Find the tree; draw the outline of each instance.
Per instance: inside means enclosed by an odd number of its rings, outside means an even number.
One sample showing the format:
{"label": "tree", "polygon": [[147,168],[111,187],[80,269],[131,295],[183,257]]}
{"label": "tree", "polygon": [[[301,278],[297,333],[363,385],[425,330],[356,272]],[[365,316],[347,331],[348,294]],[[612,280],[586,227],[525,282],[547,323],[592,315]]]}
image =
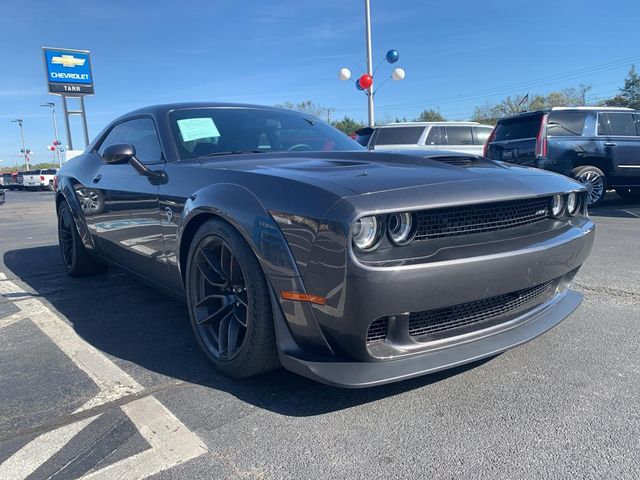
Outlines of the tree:
{"label": "tree", "polygon": [[439,111],[431,109],[425,109],[413,120],[419,122],[441,122],[446,120]]}
{"label": "tree", "polygon": [[345,115],[345,117],[341,120],[333,122],[332,123],[333,126],[348,135],[354,135],[355,131],[365,126],[365,124]]}
{"label": "tree", "polygon": [[624,86],[619,90],[619,94],[612,98],[605,101],[605,105],[610,106],[628,107],[635,109],[640,109],[640,76],[636,70],[635,65],[632,65],[624,81]]}
{"label": "tree", "polygon": [[549,92],[545,95],[527,93],[523,95],[507,96],[506,98],[494,105],[487,102],[481,106],[476,106],[471,120],[483,123],[495,124],[499,118],[515,114],[526,111],[533,111],[551,108],[558,106],[582,106],[586,104],[588,92],[593,88],[589,85],[581,84],[577,87],[568,88],[558,91]]}

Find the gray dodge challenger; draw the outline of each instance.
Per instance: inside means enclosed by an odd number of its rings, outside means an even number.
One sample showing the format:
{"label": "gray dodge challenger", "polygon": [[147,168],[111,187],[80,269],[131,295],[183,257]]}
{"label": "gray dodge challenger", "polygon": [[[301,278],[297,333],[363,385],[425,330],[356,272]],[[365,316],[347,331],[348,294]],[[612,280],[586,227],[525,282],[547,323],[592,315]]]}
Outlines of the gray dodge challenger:
{"label": "gray dodge challenger", "polygon": [[294,372],[339,387],[366,387],[410,378],[489,357],[535,338],[568,317],[581,304],[581,295],[569,287],[573,278],[589,254],[594,238],[594,225],[587,215],[584,186],[564,176],[462,154],[439,151],[413,155],[370,152],[316,117],[271,107],[212,103],[155,105],[121,116],[100,133],[82,155],[66,163],[56,177],[56,202],[60,250],[67,273],[73,276],[96,274],[111,264],[186,302],[196,341],[218,371],[232,377],[249,377],[281,365]]}

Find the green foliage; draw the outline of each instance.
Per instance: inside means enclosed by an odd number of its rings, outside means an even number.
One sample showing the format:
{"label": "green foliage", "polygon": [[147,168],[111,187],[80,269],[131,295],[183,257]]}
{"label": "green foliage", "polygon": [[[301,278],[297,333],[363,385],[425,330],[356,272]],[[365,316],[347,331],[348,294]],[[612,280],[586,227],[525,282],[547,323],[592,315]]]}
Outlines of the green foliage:
{"label": "green foliage", "polygon": [[365,126],[365,124],[347,116],[345,116],[342,120],[331,122],[333,126],[348,135],[351,135],[355,134],[355,131]]}
{"label": "green foliage", "polygon": [[419,122],[441,122],[446,121],[445,117],[437,110],[429,109],[425,109],[413,120]]}
{"label": "green foliage", "polygon": [[614,97],[603,102],[607,106],[629,107],[635,109],[640,109],[640,76],[636,70],[635,65],[632,65],[624,81],[624,86],[619,90],[619,94]]}
{"label": "green foliage", "polygon": [[589,85],[581,84],[577,87],[569,88],[559,91],[551,92],[545,95],[533,94],[508,96],[500,102],[494,105],[487,102],[484,105],[475,107],[472,120],[484,123],[495,124],[499,118],[527,111],[532,111],[546,109],[558,106],[585,106],[588,92],[593,88]]}

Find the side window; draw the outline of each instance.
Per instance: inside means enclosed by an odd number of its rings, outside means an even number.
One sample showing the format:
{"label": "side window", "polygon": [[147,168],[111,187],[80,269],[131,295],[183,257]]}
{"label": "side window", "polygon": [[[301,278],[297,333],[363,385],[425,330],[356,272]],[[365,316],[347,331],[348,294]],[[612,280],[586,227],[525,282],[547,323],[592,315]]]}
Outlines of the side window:
{"label": "side window", "polygon": [[554,111],[549,114],[546,130],[548,136],[581,136],[586,116],[584,112],[574,112]]}
{"label": "side window", "polygon": [[436,144],[439,145],[447,145],[446,134],[444,127],[437,126],[436,140]]}
{"label": "side window", "polygon": [[600,135],[610,135],[610,129],[608,117],[608,114],[604,113],[599,113],[598,115],[598,119],[597,134]]}
{"label": "side window", "polygon": [[472,128],[474,135],[474,145],[484,145],[487,141],[492,131],[492,128],[476,127]]}
{"label": "side window", "polygon": [[610,135],[619,136],[637,136],[638,134],[633,115],[625,113],[607,113]]}
{"label": "side window", "polygon": [[396,145],[417,144],[424,130],[424,127],[390,127],[378,129],[375,145]]}
{"label": "side window", "polygon": [[425,145],[436,145],[436,137],[437,127],[434,126],[430,127],[429,132],[427,136],[425,141]]}
{"label": "side window", "polygon": [[108,146],[121,143],[132,144],[136,151],[136,156],[141,162],[149,164],[158,163],[163,160],[162,153],[154,122],[149,118],[139,118],[121,123],[112,128],[100,145],[97,152],[101,155]]}
{"label": "side window", "polygon": [[471,127],[466,126],[447,126],[445,128],[447,140],[447,145],[473,145],[473,139],[472,134]]}

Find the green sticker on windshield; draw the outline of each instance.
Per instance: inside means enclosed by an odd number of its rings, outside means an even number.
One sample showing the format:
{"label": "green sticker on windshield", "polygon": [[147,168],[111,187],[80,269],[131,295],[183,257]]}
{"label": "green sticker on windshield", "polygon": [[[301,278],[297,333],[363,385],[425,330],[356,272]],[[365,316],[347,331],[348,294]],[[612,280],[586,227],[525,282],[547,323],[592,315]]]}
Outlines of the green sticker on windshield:
{"label": "green sticker on windshield", "polygon": [[202,118],[192,118],[176,120],[183,140],[185,142],[206,138],[211,138],[220,137],[220,134],[212,118],[208,117]]}

